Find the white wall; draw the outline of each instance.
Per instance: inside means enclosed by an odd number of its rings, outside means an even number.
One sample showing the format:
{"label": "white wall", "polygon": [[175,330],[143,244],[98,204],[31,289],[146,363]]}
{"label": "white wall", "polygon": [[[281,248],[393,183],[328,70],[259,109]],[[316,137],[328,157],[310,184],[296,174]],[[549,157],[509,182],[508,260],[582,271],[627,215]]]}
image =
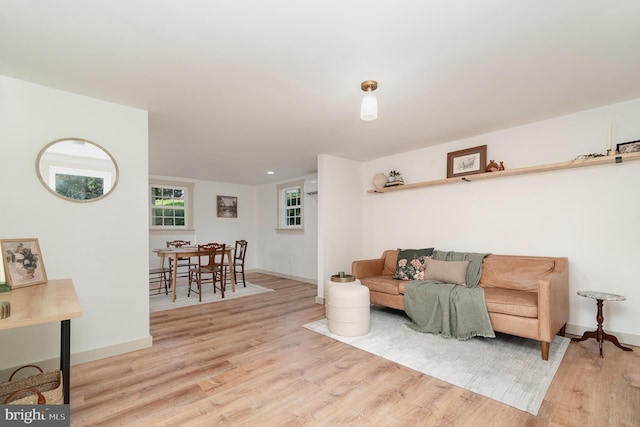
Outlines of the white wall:
{"label": "white wall", "polygon": [[445,178],[447,152],[488,144],[488,159],[503,160],[507,169],[571,160],[579,155],[606,151],[608,125],[612,123],[614,143],[640,139],[640,99],[452,142],[438,146],[378,159],[364,164],[361,181],[364,207],[362,250],[365,258],[378,258],[384,249],[400,247],[435,247],[439,249],[524,255],[565,256],[569,258],[570,286],[570,315],[568,332],[577,333],[595,329],[596,302],[576,295],[578,290],[598,290],[627,296],[625,302],[605,302],[605,329],[617,333],[620,340],[640,346],[640,288],[637,283],[640,233],[638,184],[640,180],[640,161],[466,183],[429,187],[385,194],[366,194],[374,174],[395,169],[401,171],[407,183]]}
{"label": "white wall", "polygon": [[264,272],[295,279],[310,283],[316,283],[317,272],[318,268],[317,263],[318,203],[318,194],[309,195],[305,193],[317,188],[317,175],[309,175],[303,177],[295,178],[284,182],[294,181],[304,179],[305,183],[304,208],[304,230],[294,230],[280,231],[276,230],[277,222],[277,205],[278,199],[277,186],[280,182],[257,187],[257,239],[260,245],[256,262],[259,270]]}
{"label": "white wall", "polygon": [[[83,310],[83,317],[71,321],[71,346],[73,362],[83,361],[121,350],[140,348],[150,345],[147,283],[148,263],[145,257],[148,239],[147,204],[148,149],[147,112],[0,76],[0,181],[3,197],[0,209],[0,238],[38,237],[47,274],[50,279],[72,278]],[[90,203],[76,203],[57,198],[41,185],[36,174],[35,163],[39,151],[49,142],[63,137],[77,137],[94,141],[109,151],[119,164],[120,179],[113,193],[104,199]],[[59,323],[0,332],[0,369],[59,357]]]}
{"label": "white wall", "polygon": [[[193,184],[194,199],[192,231],[183,233],[151,231],[149,239],[149,262],[152,267],[159,266],[161,259],[154,253],[153,249],[166,247],[166,241],[179,239],[191,241],[193,244],[214,242],[234,245],[236,240],[247,240],[248,244],[245,262],[245,269],[250,270],[256,268],[256,259],[259,248],[256,233],[257,210],[256,205],[256,197],[257,187],[251,186],[225,183],[154,175],[149,180],[156,180],[189,183]],[[238,218],[217,218],[217,195],[226,196],[236,196],[238,203]]]}
{"label": "white wall", "polygon": [[320,155],[318,159],[319,192],[318,249],[318,302],[322,302],[324,298],[324,282],[340,271],[350,274],[352,261],[362,258],[362,244],[363,236],[362,219],[364,213],[362,207],[362,194],[363,190],[359,183],[362,175],[362,163],[327,155]]}

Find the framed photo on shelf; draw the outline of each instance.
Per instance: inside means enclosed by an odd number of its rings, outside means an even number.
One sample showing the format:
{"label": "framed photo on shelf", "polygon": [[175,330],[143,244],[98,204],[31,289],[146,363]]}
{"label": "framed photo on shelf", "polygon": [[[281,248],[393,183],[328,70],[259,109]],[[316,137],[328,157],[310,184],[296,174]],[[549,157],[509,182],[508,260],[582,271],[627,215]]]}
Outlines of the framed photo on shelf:
{"label": "framed photo on shelf", "polygon": [[228,218],[237,218],[237,197],[231,196],[223,196],[217,195],[217,217]]}
{"label": "framed photo on shelf", "polygon": [[23,238],[21,239],[4,239],[0,240],[3,264],[5,270],[7,283],[12,289],[39,284],[47,282],[46,273],[39,245],[38,239],[34,238]]}
{"label": "framed photo on shelf", "polygon": [[636,152],[640,152],[640,140],[635,140],[637,141],[633,141],[624,143],[617,144],[616,149],[619,154],[624,154]]}
{"label": "framed photo on shelf", "polygon": [[487,150],[487,145],[481,145],[483,146],[474,147],[462,150],[451,152],[447,154],[447,178],[457,177],[481,173],[485,173]]}

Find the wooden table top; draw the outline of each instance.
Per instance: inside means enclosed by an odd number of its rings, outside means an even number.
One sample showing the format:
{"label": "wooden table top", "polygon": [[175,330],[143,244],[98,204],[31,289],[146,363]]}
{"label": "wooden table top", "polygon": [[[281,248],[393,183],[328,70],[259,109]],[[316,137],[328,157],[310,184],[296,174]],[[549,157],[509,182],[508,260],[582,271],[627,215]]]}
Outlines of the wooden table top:
{"label": "wooden table top", "polygon": [[71,279],[61,279],[57,280],[50,280],[46,283],[15,289],[9,292],[0,293],[0,301],[9,301],[11,305],[11,313],[9,317],[0,320],[0,330],[67,320],[82,317],[82,311],[73,283]]}

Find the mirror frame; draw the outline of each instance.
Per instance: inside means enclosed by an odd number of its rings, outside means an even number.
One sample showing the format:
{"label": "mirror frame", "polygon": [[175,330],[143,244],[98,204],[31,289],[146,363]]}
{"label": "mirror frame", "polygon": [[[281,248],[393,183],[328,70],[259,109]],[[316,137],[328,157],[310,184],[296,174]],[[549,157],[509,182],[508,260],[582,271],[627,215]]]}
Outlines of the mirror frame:
{"label": "mirror frame", "polygon": [[[60,138],[49,143],[39,151],[36,161],[36,172],[40,181],[47,190],[61,199],[78,203],[88,203],[102,200],[113,192],[117,185],[119,180],[119,170],[117,162],[110,152],[100,145],[92,141],[82,138],[70,137],[68,138]],[[47,151],[47,149],[54,145],[64,141],[78,141],[90,144],[100,149],[110,158],[115,170],[115,176],[113,180],[113,183],[109,191],[98,197],[90,199],[76,199],[62,195],[56,192],[55,189],[51,188],[47,182],[43,177],[40,170],[40,163],[42,158]]]}

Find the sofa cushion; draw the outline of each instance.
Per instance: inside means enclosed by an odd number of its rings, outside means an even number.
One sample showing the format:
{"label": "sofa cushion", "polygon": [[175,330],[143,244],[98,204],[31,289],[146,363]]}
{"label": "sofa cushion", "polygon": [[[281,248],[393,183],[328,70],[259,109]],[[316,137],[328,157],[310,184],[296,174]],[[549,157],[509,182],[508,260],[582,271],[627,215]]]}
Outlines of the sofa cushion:
{"label": "sofa cushion", "polygon": [[482,275],[480,281],[480,285],[485,288],[492,287],[521,290],[526,291],[536,291],[538,288],[538,279],[545,274],[553,272],[555,267],[555,261],[553,258],[498,255],[489,255],[484,260],[482,267]]}
{"label": "sofa cushion", "polygon": [[395,274],[394,278],[401,280],[423,280],[426,266],[426,260],[430,258],[433,253],[434,248],[425,248],[423,249],[408,249],[400,250],[398,254]]}
{"label": "sofa cushion", "polygon": [[364,278],[360,279],[362,285],[366,286],[372,291],[396,295],[400,294],[399,287],[400,284],[406,284],[406,281],[402,281],[394,280],[392,275],[384,275],[380,276],[376,276]]}
{"label": "sofa cushion", "polygon": [[534,292],[490,287],[491,288],[484,288],[486,306],[489,312],[500,313],[522,317],[534,318],[538,318],[538,294]]}
{"label": "sofa cushion", "polygon": [[385,250],[383,254],[384,262],[382,274],[385,275],[389,274],[393,277],[395,275],[397,263],[398,254],[399,250]]}
{"label": "sofa cushion", "polygon": [[424,279],[431,279],[440,281],[446,283],[450,283],[460,285],[466,285],[466,274],[470,261],[442,261],[431,259],[426,259],[426,270],[424,274]]}

